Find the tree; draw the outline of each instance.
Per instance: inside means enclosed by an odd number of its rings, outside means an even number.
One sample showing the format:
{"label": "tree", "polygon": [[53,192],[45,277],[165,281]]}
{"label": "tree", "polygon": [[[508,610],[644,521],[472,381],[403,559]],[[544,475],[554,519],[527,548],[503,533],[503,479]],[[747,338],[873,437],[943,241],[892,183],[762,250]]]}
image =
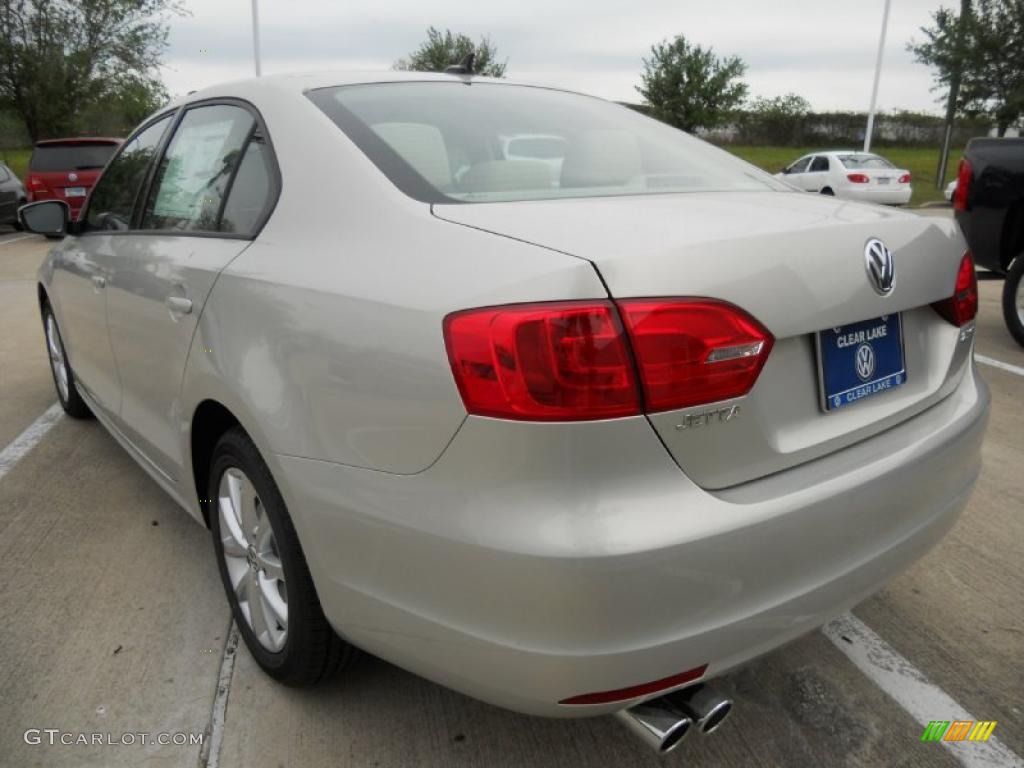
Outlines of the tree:
{"label": "tree", "polygon": [[666,40],[651,47],[651,59],[643,59],[645,71],[642,76],[642,85],[636,88],[651,107],[651,115],[678,128],[688,131],[711,128],[725,121],[746,96],[748,86],[740,80],[746,70],[744,62],[736,56],[717,58],[712,49],[690,44],[682,34],[671,41]]}
{"label": "tree", "polygon": [[810,112],[810,105],[806,99],[796,93],[789,93],[785,95],[770,98],[758,97],[751,102],[741,121],[741,128],[747,133],[757,136],[757,141],[765,141],[770,144],[795,144],[799,143],[802,124]]}
{"label": "tree", "polygon": [[[1000,136],[1024,114],[1024,29],[1024,0],[979,0],[973,12],[956,14],[950,9],[940,8],[932,16],[933,26],[921,28],[926,40],[920,43],[912,42],[908,47],[920,62],[933,67],[938,85],[960,91],[955,98],[956,111],[966,116],[988,115],[995,121]],[[965,3],[964,8],[970,11],[970,5]]]}
{"label": "tree", "polygon": [[0,0],[0,106],[7,106],[22,117],[31,140],[74,133],[79,128],[86,112],[124,108],[126,118],[137,119],[167,99],[157,68],[166,44],[168,15],[183,13],[176,0]]}
{"label": "tree", "polygon": [[497,78],[504,77],[508,61],[497,61],[497,49],[486,35],[476,45],[468,36],[458,33],[454,34],[446,29],[444,33],[433,27],[427,29],[427,40],[406,59],[400,59],[394,63],[394,69],[412,71],[443,72],[445,68],[459,62],[470,53],[475,53],[474,69],[476,73]]}

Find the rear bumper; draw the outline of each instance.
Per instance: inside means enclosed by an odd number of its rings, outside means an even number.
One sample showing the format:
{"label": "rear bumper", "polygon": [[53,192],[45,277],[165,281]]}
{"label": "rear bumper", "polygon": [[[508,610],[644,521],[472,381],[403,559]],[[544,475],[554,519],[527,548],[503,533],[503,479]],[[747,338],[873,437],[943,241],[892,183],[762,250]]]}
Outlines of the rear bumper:
{"label": "rear bumper", "polygon": [[836,192],[838,197],[872,203],[890,205],[904,205],[910,202],[912,194],[911,186],[882,187],[869,185],[858,186],[852,185]]}
{"label": "rear bumper", "polygon": [[693,485],[672,461],[644,418],[582,424],[525,424],[470,418],[436,464],[415,476],[398,476],[294,457],[274,457],[327,616],[342,635],[367,650],[444,685],[507,708],[547,716],[582,716],[622,709],[623,703],[567,707],[557,702],[576,695],[636,686],[705,664],[710,678],[808,632],[872,593],[931,548],[954,523],[977,478],[989,396],[972,366],[952,395],[908,422],[821,460],[713,494]]}

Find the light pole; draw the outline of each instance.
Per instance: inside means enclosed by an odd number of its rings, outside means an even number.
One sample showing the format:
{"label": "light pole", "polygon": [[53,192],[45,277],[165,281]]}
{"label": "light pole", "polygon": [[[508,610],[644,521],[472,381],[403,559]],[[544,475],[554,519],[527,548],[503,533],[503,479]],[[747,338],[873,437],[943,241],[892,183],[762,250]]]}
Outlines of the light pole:
{"label": "light pole", "polygon": [[256,64],[256,77],[259,77],[259,4],[259,0],[253,0],[253,59]]}
{"label": "light pole", "polygon": [[878,46],[872,92],[863,147],[864,152],[870,151],[875,115],[878,91],[880,79],[890,7],[890,0],[885,0],[881,32]]}

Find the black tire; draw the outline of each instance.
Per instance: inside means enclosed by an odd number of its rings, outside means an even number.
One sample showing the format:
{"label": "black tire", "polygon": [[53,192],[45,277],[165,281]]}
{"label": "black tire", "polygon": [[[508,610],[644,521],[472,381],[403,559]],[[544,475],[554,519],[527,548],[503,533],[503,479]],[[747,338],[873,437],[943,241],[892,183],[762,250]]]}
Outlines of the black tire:
{"label": "black tire", "polygon": [[1017,305],[1017,297],[1024,292],[1024,254],[1018,256],[1011,266],[1004,282],[1002,300],[1004,319],[1010,333],[1020,346],[1024,346],[1024,320]]}
{"label": "black tire", "polygon": [[[91,419],[94,415],[79,394],[75,377],[67,358],[58,323],[50,305],[47,303],[43,305],[42,315],[44,334],[44,341],[47,345],[47,353],[50,359],[51,372],[59,401],[64,411],[70,416],[77,419]],[[55,337],[54,341],[59,348],[61,358],[59,364],[54,358],[49,349],[50,340],[48,328],[51,321]],[[67,380],[67,395],[63,392],[58,377],[58,364],[63,366]]]}
{"label": "black tire", "polygon": [[828,196],[834,196],[834,191],[829,187],[824,187],[820,192],[820,194]]}
{"label": "black tire", "polygon": [[[279,490],[255,445],[241,428],[236,427],[226,432],[217,443],[212,455],[208,499],[214,500],[210,508],[210,524],[218,566],[227,598],[240,633],[254,659],[269,676],[288,686],[308,686],[327,680],[352,660],[356,652],[354,648],[337,636],[325,618],[293,525]],[[232,583],[225,554],[218,500],[222,476],[230,469],[240,470],[251,484],[259,501],[259,517],[267,516],[284,576],[287,608],[287,629],[283,647],[275,652],[263,646],[246,617]]]}

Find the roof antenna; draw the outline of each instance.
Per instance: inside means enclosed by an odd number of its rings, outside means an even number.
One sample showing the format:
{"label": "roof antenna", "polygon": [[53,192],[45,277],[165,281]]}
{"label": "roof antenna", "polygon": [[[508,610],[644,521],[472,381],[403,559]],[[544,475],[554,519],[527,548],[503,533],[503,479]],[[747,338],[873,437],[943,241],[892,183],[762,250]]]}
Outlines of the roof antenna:
{"label": "roof antenna", "polygon": [[475,52],[470,52],[457,64],[446,67],[444,72],[448,74],[471,75],[475,74],[474,70]]}

